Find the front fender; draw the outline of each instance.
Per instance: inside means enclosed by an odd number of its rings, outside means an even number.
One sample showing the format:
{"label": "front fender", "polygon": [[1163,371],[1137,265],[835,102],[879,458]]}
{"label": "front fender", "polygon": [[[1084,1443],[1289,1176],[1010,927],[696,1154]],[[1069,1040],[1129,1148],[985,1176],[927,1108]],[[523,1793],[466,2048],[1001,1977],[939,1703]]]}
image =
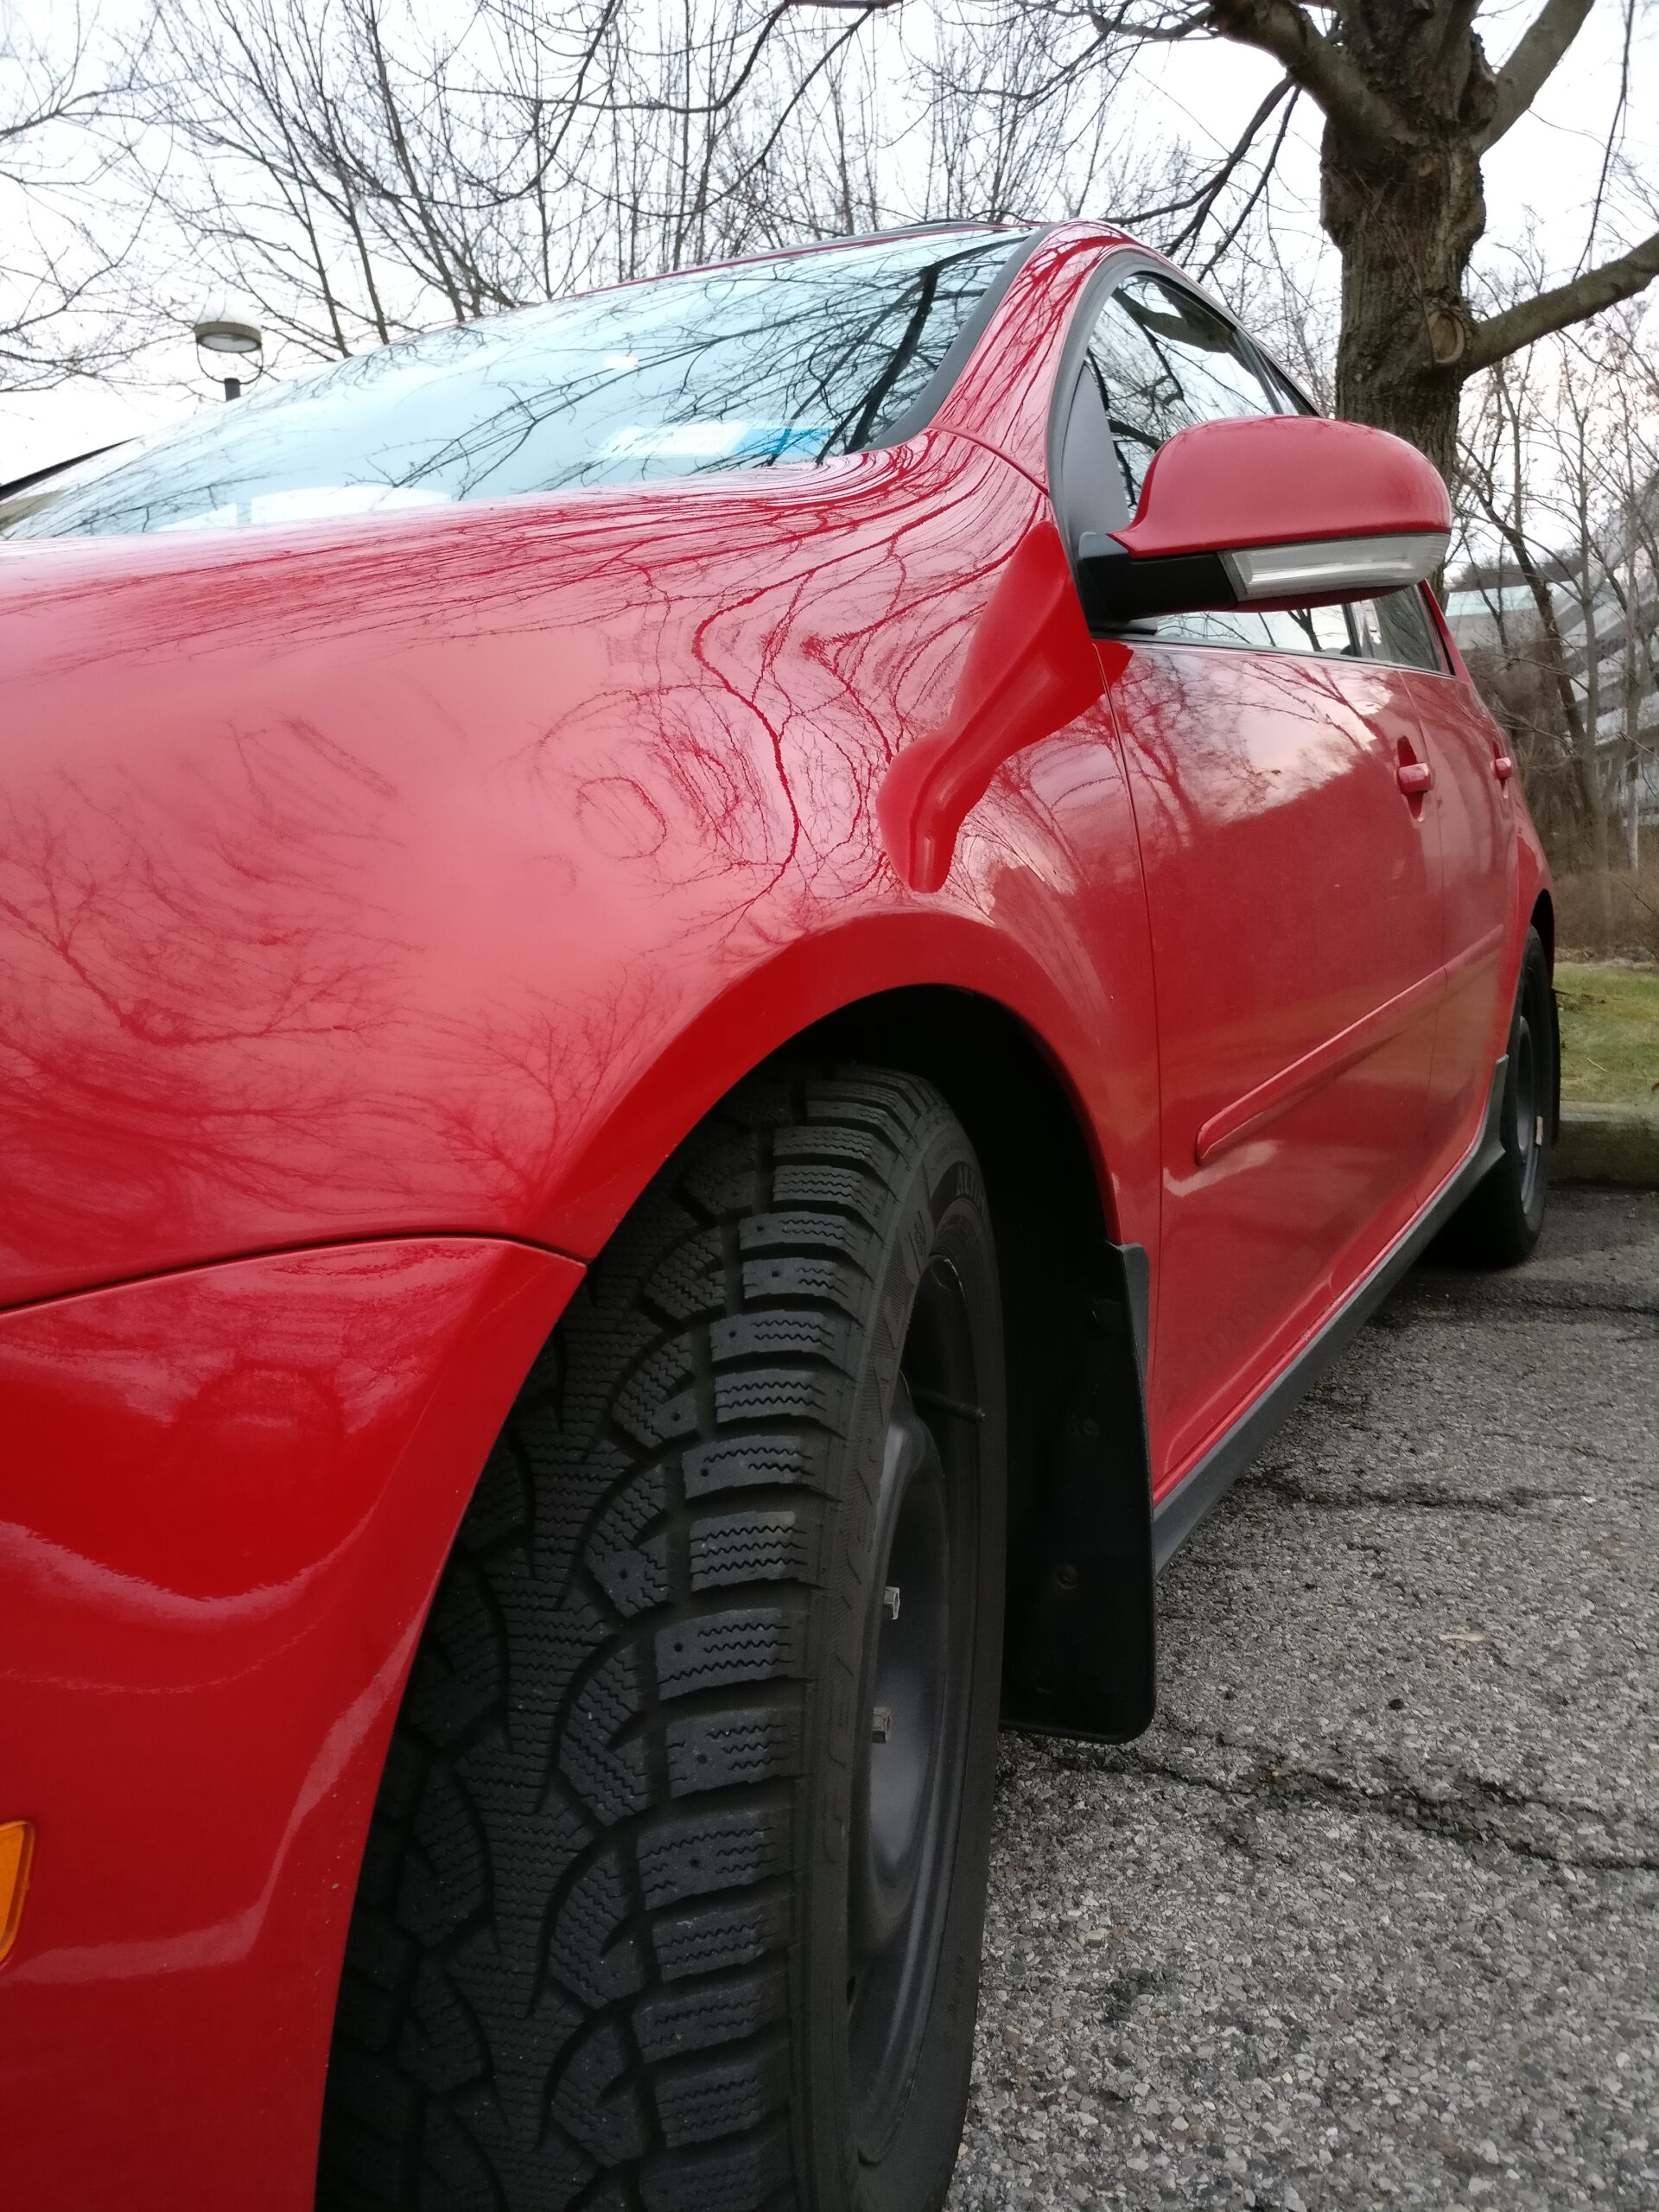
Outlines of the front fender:
{"label": "front fender", "polygon": [[[0,656],[10,666],[7,794],[0,848],[0,1306],[262,1249],[437,1230],[526,1238],[591,1252],[696,1112],[812,1014],[890,983],[954,982],[999,997],[1051,1041],[1090,1094],[1103,1033],[1126,1020],[1080,949],[1081,870],[1110,848],[1120,906],[1135,906],[1128,804],[1104,732],[1078,741],[1058,791],[1035,742],[1099,688],[1092,646],[1063,594],[1037,623],[1063,680],[1019,684],[1019,556],[1054,538],[1043,496],[1020,471],[966,438],[929,433],[893,450],[769,477],[340,525],[42,548],[0,574]],[[910,752],[944,762],[922,889],[906,880],[883,836],[879,797]],[[994,699],[1025,752],[996,769]],[[1056,826],[1056,810],[1090,815],[1084,860]],[[1125,973],[1144,959],[1144,919],[1126,938]]]}
{"label": "front fender", "polygon": [[[922,983],[953,987],[1015,1014],[1053,1065],[1071,1098],[1098,1177],[1107,1222],[1125,1241],[1156,1243],[1156,1049],[1146,974],[1127,949],[1123,988],[1109,998],[1080,961],[1057,974],[1013,934],[948,910],[860,917],[782,950],[702,1007],[642,1065],[608,1112],[594,1115],[583,1141],[556,1164],[536,1218],[536,1237],[586,1259],[595,1255],[651,1176],[711,1107],[749,1071],[823,1019],[877,995]],[[1033,915],[1060,924],[1044,897],[1033,893]],[[1113,1132],[1109,1150],[1098,1141],[1101,1129]]]}
{"label": "front fender", "polygon": [[320,2106],[344,1936],[372,1803],[414,1643],[465,1503],[518,1388],[582,1275],[575,1262],[502,1242],[429,1238],[366,1243],[244,1261],[53,1301],[0,1317],[0,1400],[6,1407],[6,1475],[0,1505],[0,1816],[35,1824],[33,1878],[14,1947],[0,1970],[0,2151],[10,2201],[47,2208],[120,2204],[123,2212],[236,2206],[243,2212],[302,2212],[312,2203]]}

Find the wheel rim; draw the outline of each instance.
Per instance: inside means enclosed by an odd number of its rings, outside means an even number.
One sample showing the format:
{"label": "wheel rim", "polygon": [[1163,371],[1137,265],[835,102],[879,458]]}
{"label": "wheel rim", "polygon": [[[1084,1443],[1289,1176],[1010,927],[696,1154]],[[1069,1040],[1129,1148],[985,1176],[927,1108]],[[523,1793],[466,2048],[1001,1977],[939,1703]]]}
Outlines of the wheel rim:
{"label": "wheel rim", "polygon": [[848,1894],[848,2048],[861,2156],[871,2162],[883,2155],[900,2117],[925,2031],[949,1895],[960,1802],[976,1575],[973,1500],[976,1488],[977,1422],[966,1309],[954,1270],[936,1260],[923,1280],[887,1432],[866,1649],[866,1729],[855,1778]]}

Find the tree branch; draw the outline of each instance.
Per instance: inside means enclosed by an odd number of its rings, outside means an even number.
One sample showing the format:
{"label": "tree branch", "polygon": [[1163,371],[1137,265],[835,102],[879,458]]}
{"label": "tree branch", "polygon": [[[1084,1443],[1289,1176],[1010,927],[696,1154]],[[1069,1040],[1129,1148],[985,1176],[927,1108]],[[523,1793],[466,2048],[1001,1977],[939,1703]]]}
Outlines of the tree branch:
{"label": "tree branch", "polygon": [[1211,278],[1220,260],[1235,242],[1259,202],[1265,197],[1277,166],[1293,117],[1298,95],[1293,92],[1271,149],[1245,200],[1211,251],[1199,275],[1205,282]]}
{"label": "tree branch", "polygon": [[1643,291],[1659,274],[1659,232],[1624,255],[1583,273],[1568,283],[1543,292],[1475,324],[1456,369],[1462,377],[1478,372],[1536,340],[1586,319]]}
{"label": "tree branch", "polygon": [[1479,140],[1482,150],[1491,146],[1529,110],[1537,95],[1569,48],[1589,14],[1593,0],[1547,0],[1516,46],[1497,76],[1493,112]]}
{"label": "tree branch", "polygon": [[1238,42],[1252,45],[1278,60],[1293,83],[1305,92],[1335,125],[1377,150],[1387,149],[1405,136],[1405,122],[1396,109],[1373,89],[1348,53],[1319,31],[1298,0],[1211,0],[1210,22],[1217,34]]}
{"label": "tree branch", "polygon": [[1224,189],[1248,155],[1260,130],[1280,104],[1294,91],[1287,79],[1281,79],[1257,107],[1237,141],[1201,185],[1178,199],[1149,208],[1129,211],[1122,219],[1126,227],[1135,231],[1148,221],[1198,209],[1198,213],[1166,248],[1174,257],[1180,247],[1196,238]]}

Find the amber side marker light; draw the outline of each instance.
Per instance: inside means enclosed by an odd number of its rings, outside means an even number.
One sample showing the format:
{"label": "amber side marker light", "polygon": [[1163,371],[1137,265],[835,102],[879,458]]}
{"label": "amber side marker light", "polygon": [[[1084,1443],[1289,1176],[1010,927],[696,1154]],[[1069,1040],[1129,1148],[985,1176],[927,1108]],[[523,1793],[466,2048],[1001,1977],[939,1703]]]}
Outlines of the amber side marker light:
{"label": "amber side marker light", "polygon": [[34,1824],[25,1821],[0,1823],[0,1962],[9,1955],[16,1936],[29,1879],[34,1843]]}

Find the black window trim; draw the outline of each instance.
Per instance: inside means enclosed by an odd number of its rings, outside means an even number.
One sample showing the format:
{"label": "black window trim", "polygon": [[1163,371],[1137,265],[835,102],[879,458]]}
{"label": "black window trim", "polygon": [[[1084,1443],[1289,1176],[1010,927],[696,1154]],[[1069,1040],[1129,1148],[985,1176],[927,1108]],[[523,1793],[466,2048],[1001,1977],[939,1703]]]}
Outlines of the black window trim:
{"label": "black window trim", "polygon": [[[1075,302],[1054,377],[1046,441],[1046,471],[1051,504],[1055,505],[1066,435],[1076,399],[1078,376],[1102,304],[1122,276],[1141,266],[1161,275],[1162,267],[1142,250],[1129,245],[1107,247]],[[1066,547],[1068,560],[1075,558],[1072,547]]]}
{"label": "black window trim", "polygon": [[[882,450],[901,444],[929,426],[955,386],[1014,280],[1040,244],[1061,226],[1051,223],[1010,232],[1010,248],[934,372],[912,401],[880,438],[860,450]],[[857,243],[876,243],[882,238],[905,232],[874,233]],[[970,231],[982,226],[964,224],[938,227]]]}
{"label": "black window trim", "polygon": [[[1076,302],[1056,372],[1046,435],[1046,464],[1051,505],[1059,515],[1056,493],[1067,429],[1077,398],[1079,372],[1101,306],[1125,276],[1142,270],[1189,295],[1222,320],[1238,342],[1245,359],[1260,374],[1264,368],[1313,416],[1322,412],[1275,357],[1257,342],[1228,308],[1193,280],[1141,246],[1126,245],[1107,248]],[[1437,663],[1433,670],[1396,662],[1372,661],[1359,652],[1357,630],[1349,614],[1351,648],[1346,653],[1313,647],[1272,647],[1285,657],[1352,662],[1358,666],[1390,666],[1408,674],[1452,678],[1439,628],[1421,584],[1415,588]],[[1217,640],[1160,640],[1150,632],[1145,641],[1202,651],[1239,652],[1253,648]],[[1075,562],[1074,548],[1065,546],[1069,563]]]}

